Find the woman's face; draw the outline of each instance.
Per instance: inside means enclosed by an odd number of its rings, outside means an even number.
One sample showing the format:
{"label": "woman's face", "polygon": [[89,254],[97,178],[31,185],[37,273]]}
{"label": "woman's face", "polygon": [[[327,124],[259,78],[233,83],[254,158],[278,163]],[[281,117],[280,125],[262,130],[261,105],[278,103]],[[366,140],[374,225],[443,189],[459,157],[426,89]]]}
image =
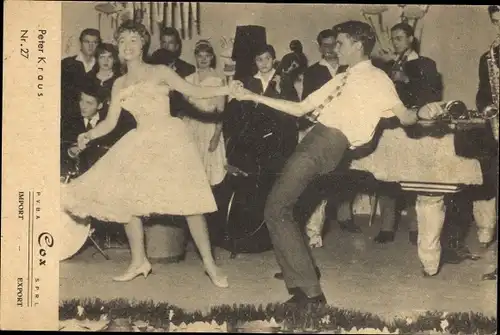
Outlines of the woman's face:
{"label": "woman's face", "polygon": [[129,31],[125,31],[120,34],[118,41],[118,47],[120,58],[125,61],[129,61],[143,58],[142,57],[143,40],[140,35],[136,32]]}
{"label": "woman's face", "polygon": [[397,29],[391,32],[391,37],[392,43],[397,54],[401,54],[405,52],[407,50],[411,48],[411,45],[413,41],[413,37],[411,36],[407,36],[406,32],[402,30]]}
{"label": "woman's face", "polygon": [[105,51],[99,55],[98,60],[98,65],[101,70],[112,70],[114,65],[114,59],[112,53],[108,51]]}
{"label": "woman's face", "polygon": [[195,55],[197,66],[197,67],[201,69],[205,69],[209,68],[211,63],[213,59],[213,55],[210,53],[206,51],[200,51]]}

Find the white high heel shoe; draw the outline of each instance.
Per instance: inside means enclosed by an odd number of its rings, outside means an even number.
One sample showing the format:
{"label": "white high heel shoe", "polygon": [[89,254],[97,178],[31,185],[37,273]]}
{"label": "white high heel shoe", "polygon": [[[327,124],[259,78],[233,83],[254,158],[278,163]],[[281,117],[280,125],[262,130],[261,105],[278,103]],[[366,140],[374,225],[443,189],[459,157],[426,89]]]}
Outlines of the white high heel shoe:
{"label": "white high heel shoe", "polygon": [[[207,270],[205,270],[205,273],[210,279],[214,285],[220,288],[227,288],[229,287],[228,278],[226,275],[222,275],[215,273],[211,273]],[[219,271],[216,272],[220,272],[220,269]]]}
{"label": "white high heel shoe", "polygon": [[122,275],[113,278],[112,277],[113,281],[120,282],[125,282],[133,280],[133,279],[142,274],[146,279],[148,275],[152,273],[152,267],[150,263],[149,262],[145,262],[140,266],[134,269],[131,269]]}

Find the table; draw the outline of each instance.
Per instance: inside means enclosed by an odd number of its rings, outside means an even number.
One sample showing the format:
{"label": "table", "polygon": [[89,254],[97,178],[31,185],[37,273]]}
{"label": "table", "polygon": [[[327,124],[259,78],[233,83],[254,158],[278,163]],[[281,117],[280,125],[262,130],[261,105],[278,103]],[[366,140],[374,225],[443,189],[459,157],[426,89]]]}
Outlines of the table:
{"label": "table", "polygon": [[435,137],[410,138],[402,128],[384,129],[377,146],[373,152],[367,156],[352,161],[351,169],[370,172],[378,181],[399,183],[403,190],[420,192],[453,193],[457,192],[463,187],[469,185],[481,185],[483,181],[480,164],[477,159],[461,157],[455,154],[454,133],[449,133],[439,138]]}

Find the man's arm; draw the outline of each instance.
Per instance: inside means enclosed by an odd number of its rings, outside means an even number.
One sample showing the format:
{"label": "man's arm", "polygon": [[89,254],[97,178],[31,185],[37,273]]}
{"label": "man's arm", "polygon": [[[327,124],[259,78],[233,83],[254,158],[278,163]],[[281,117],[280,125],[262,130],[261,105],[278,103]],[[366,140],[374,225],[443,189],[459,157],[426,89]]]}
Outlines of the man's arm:
{"label": "man's arm", "polygon": [[316,108],[310,101],[309,99],[304,100],[301,102],[296,102],[279,99],[270,98],[265,96],[259,95],[252,93],[248,93],[248,99],[247,98],[241,100],[249,100],[259,103],[264,104],[272,108],[293,116],[300,117],[312,111]]}
{"label": "man's arm", "polygon": [[486,55],[485,53],[480,59],[479,68],[479,83],[478,90],[476,96],[476,105],[478,110],[480,111],[484,110],[484,108],[493,103],[492,99],[491,88],[489,80],[489,76]]}
{"label": "man's arm", "polygon": [[[407,126],[415,124],[418,120],[419,116],[417,112],[417,111],[412,110],[405,107],[403,103],[401,103],[392,108],[392,112],[397,116],[400,121],[401,125]],[[425,118],[425,117],[420,116],[420,117]]]}

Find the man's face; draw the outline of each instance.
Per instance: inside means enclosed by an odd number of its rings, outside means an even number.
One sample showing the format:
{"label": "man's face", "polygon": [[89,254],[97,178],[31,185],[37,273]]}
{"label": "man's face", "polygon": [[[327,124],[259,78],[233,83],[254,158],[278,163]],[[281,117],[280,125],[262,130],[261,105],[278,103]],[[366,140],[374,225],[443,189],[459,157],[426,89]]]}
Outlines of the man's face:
{"label": "man's face", "polygon": [[356,42],[351,39],[347,34],[343,33],[339,33],[336,41],[335,48],[334,52],[338,55],[339,64],[344,65],[349,65],[349,61],[351,60],[353,55],[360,56],[355,54],[359,51],[359,46],[360,42]]}
{"label": "man's face", "polygon": [[165,35],[161,37],[161,48],[165,49],[175,54],[177,53],[179,49],[179,45],[177,42],[175,37],[170,35]]}
{"label": "man's face", "polygon": [[255,62],[259,72],[263,73],[267,73],[271,71],[273,69],[274,59],[270,53],[266,52],[262,54],[255,57]]}
{"label": "man's face", "polygon": [[410,48],[413,41],[413,37],[411,36],[407,36],[405,31],[398,29],[397,29],[391,32],[391,38],[394,49],[397,54],[401,54],[403,53]]}
{"label": "man's face", "polygon": [[81,44],[81,50],[84,55],[88,57],[94,56],[96,48],[98,44],[99,40],[97,36],[89,35],[85,35],[82,37]]}
{"label": "man's face", "polygon": [[500,12],[495,12],[490,16],[491,20],[491,21],[495,27],[497,31],[497,34],[500,35]]}
{"label": "man's face", "polygon": [[337,58],[337,54],[335,52],[335,39],[332,35],[331,37],[327,37],[322,39],[320,44],[319,46],[319,50],[323,58],[328,61],[329,60],[333,60]]}
{"label": "man's face", "polygon": [[97,113],[101,105],[98,101],[96,97],[91,96],[82,92],[80,98],[79,104],[82,117],[90,119],[91,118]]}

